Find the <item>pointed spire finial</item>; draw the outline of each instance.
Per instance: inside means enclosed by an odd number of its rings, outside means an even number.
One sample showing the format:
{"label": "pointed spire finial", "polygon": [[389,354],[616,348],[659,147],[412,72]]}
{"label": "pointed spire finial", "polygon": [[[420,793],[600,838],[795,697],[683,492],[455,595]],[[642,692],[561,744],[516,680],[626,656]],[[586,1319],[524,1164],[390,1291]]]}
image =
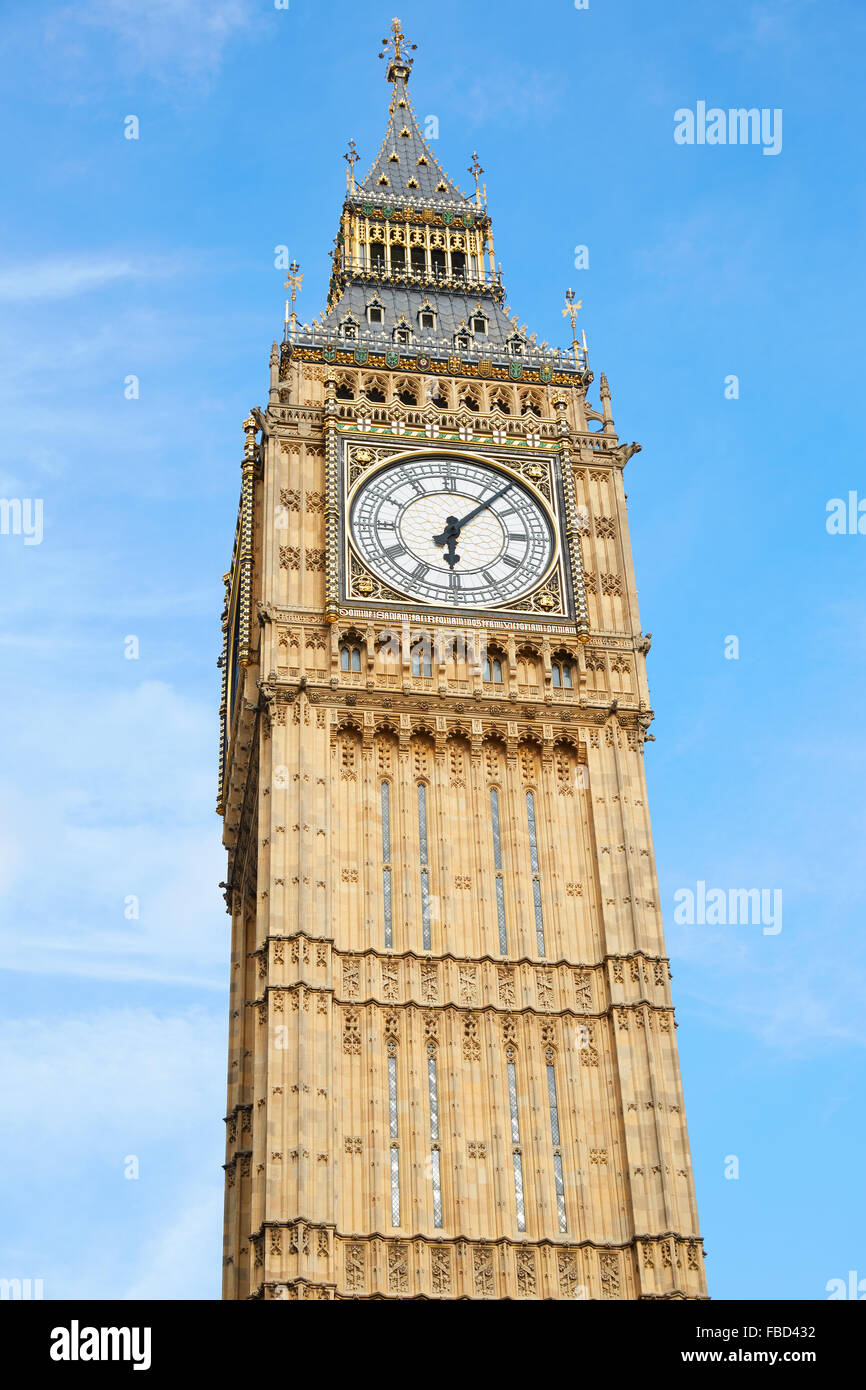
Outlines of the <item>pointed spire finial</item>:
{"label": "pointed spire finial", "polygon": [[[566,304],[562,311],[563,317],[569,316],[572,329],[572,350],[574,354],[575,362],[578,367],[587,365],[587,350],[585,333],[582,333],[582,346],[577,334],[577,328],[576,324],[578,312],[582,306],[582,300],[575,301],[576,296],[573,289],[569,288],[565,293]],[[583,363],[581,363],[581,350],[583,354]]]}
{"label": "pointed spire finial", "polygon": [[386,76],[388,81],[392,82],[399,77],[406,81],[414,61],[408,54],[407,50],[415,51],[418,45],[408,42],[402,30],[399,18],[394,18],[391,27],[391,36],[382,39],[382,50],[378,55],[380,59],[390,54]]}
{"label": "pointed spire finial", "polygon": [[294,259],[289,268],[289,272],[284,286],[291,289],[291,312],[289,316],[289,301],[286,301],[286,329],[291,322],[291,339],[295,339],[297,324],[297,315],[294,307],[297,294],[303,280],[303,273],[299,273],[299,264]]}
{"label": "pointed spire finial", "polygon": [[355,145],[354,139],[350,138],[347,151],[343,156],[348,165],[347,174],[347,185],[350,191],[354,192],[355,186],[354,167],[360,157],[357,152]]}
{"label": "pointed spire finial", "polygon": [[480,164],[477,152],[474,151],[472,157],[472,163],[468,168],[468,172],[474,177],[475,185],[475,190],[476,206],[481,207],[481,193],[479,181],[480,176],[485,171]]}

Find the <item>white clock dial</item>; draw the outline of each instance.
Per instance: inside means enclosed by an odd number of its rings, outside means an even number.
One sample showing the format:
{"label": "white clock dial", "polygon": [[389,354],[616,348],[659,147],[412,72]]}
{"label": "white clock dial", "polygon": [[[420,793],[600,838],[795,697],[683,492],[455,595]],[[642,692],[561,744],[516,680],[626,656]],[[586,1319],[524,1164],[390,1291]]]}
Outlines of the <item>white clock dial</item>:
{"label": "white clock dial", "polygon": [[377,576],[402,593],[426,603],[480,607],[505,604],[538,584],[552,564],[555,550],[551,522],[545,509],[518,480],[491,467],[454,455],[416,458],[385,467],[360,484],[351,507],[350,533],[358,553]]}

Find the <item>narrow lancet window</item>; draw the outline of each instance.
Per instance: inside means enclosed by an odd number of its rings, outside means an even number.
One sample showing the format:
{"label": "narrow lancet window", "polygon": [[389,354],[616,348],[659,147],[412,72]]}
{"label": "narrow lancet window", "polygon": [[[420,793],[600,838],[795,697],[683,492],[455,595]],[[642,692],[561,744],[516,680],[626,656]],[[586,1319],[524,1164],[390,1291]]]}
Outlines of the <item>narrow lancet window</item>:
{"label": "narrow lancet window", "polygon": [[507,939],[505,909],[504,884],[502,869],[502,862],[499,793],[498,788],[491,788],[490,797],[495,876],[495,886],[498,928],[499,950],[502,955],[507,954]]}
{"label": "narrow lancet window", "polygon": [[538,955],[545,956],[545,944],[538,851],[534,794],[529,790],[526,794],[526,801],[533,889],[533,899]]}
{"label": "narrow lancet window", "polygon": [[428,1088],[430,1117],[431,1167],[434,1227],[441,1228],[443,1224],[442,1209],[441,1176],[439,1140],[438,1093],[437,1065],[435,1045],[432,1041],[428,1046]]}
{"label": "narrow lancet window", "polygon": [[422,945],[425,950],[431,950],[429,871],[427,829],[427,788],[425,784],[419,784],[417,791],[418,797],[418,819],[419,829],[421,901],[422,915]]}
{"label": "narrow lancet window", "polygon": [[381,788],[382,856],[383,893],[384,899],[384,944],[386,949],[391,949],[393,945],[392,892],[391,863],[390,804],[390,784],[382,781]]}
{"label": "narrow lancet window", "polygon": [[507,1072],[512,1145],[513,1174],[517,1223],[517,1230],[521,1232],[526,1230],[524,1189],[517,1096],[517,1084],[515,1054],[513,1048],[507,1050]]}
{"label": "narrow lancet window", "polygon": [[558,1223],[559,1230],[563,1232],[567,1230],[567,1216],[565,1203],[560,1131],[554,1058],[553,1052],[549,1049],[546,1055],[547,1086],[550,1112],[551,1131],[553,1148],[553,1162]]}
{"label": "narrow lancet window", "polygon": [[400,1194],[399,1147],[396,1141],[398,1137],[397,1068],[396,1045],[391,1041],[388,1046],[388,1091],[389,1113],[389,1132],[391,1140],[390,1153],[391,1225],[397,1228],[400,1224]]}

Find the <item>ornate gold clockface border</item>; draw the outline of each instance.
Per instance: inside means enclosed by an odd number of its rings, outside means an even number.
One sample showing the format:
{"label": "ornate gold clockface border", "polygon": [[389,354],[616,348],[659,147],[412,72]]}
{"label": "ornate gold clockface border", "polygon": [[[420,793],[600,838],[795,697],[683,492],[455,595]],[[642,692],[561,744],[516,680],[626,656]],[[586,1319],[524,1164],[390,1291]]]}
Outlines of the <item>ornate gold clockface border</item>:
{"label": "ornate gold clockface border", "polygon": [[[552,617],[571,619],[562,545],[563,522],[560,496],[550,456],[525,449],[519,453],[492,449],[482,453],[456,440],[408,440],[404,443],[378,436],[341,436],[341,510],[342,514],[341,601],[374,605],[383,601],[412,611],[420,608],[459,613],[464,616],[490,611],[540,618]],[[392,464],[437,455],[455,457],[493,469],[520,482],[546,514],[550,524],[554,549],[550,563],[542,579],[521,597],[483,610],[414,598],[389,586],[370,570],[353,545],[349,527],[350,506],[358,489],[371,475]]]}

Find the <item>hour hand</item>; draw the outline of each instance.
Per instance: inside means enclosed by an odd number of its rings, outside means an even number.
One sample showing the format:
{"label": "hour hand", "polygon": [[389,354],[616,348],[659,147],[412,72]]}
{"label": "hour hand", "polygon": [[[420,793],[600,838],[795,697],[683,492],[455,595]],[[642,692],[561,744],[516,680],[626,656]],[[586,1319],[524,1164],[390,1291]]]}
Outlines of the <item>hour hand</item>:
{"label": "hour hand", "polygon": [[445,547],[444,558],[451,569],[459,562],[460,557],[456,552],[455,546],[461,530],[462,522],[450,515],[446,520],[445,528],[442,533],[432,538],[434,543]]}
{"label": "hour hand", "polygon": [[509,482],[498,492],[478,505],[468,513],[459,519],[452,516],[447,517],[445,529],[439,536],[434,536],[433,540],[435,544],[443,545],[452,538],[456,540],[464,526],[489,507],[494,502],[503,496],[511,487],[513,483]]}
{"label": "hour hand", "polygon": [[462,523],[455,516],[449,516],[446,518],[445,529],[439,535],[432,537],[434,544],[441,545],[449,544],[449,548],[453,549],[453,545],[460,533]]}

